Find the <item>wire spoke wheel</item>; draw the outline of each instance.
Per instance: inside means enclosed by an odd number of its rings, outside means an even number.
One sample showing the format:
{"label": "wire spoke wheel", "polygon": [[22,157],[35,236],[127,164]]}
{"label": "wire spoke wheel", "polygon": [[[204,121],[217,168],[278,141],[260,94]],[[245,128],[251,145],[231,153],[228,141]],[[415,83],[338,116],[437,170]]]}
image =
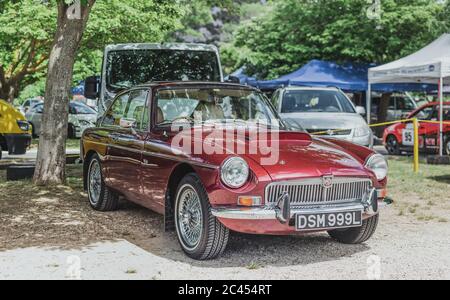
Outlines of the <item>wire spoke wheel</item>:
{"label": "wire spoke wheel", "polygon": [[97,160],[93,160],[90,166],[88,182],[89,190],[89,199],[93,205],[95,205],[99,202],[100,198],[101,191],[102,185],[101,187],[102,182],[101,169],[99,164]]}
{"label": "wire spoke wheel", "polygon": [[187,247],[192,249],[198,246],[202,237],[203,221],[202,208],[201,204],[200,199],[197,193],[193,188],[189,186],[185,186],[181,191],[179,195],[179,201],[177,213],[178,226],[180,231],[180,234]]}

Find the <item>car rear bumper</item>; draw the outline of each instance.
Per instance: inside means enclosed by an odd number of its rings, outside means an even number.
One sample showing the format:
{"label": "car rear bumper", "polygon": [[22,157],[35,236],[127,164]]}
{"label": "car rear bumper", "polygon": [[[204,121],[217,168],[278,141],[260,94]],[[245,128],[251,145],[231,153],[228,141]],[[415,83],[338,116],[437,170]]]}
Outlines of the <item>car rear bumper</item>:
{"label": "car rear bumper", "polygon": [[12,155],[21,155],[25,154],[27,149],[31,144],[31,140],[32,138],[30,134],[6,134],[4,135],[8,149],[9,154]]}

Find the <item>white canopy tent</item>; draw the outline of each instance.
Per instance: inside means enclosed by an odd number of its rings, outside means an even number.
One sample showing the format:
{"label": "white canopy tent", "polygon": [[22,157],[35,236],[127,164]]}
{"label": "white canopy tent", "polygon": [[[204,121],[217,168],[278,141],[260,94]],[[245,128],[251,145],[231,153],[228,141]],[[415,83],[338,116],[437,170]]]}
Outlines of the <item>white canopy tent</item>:
{"label": "white canopy tent", "polygon": [[441,103],[440,108],[440,155],[443,156],[443,91],[444,85],[450,84],[450,34],[444,34],[434,42],[424,48],[413,54],[393,62],[377,67],[369,69],[369,82],[367,96],[367,112],[369,123],[371,114],[371,85],[378,83],[426,83],[439,85],[439,98]]}

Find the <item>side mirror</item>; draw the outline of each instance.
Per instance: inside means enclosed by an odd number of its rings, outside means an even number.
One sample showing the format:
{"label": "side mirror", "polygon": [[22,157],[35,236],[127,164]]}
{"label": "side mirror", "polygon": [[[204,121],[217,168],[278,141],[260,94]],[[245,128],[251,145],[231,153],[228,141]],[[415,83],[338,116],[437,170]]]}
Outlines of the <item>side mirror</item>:
{"label": "side mirror", "polygon": [[367,113],[365,108],[361,106],[357,106],[356,108],[356,112],[359,114],[364,116]]}
{"label": "side mirror", "polygon": [[94,100],[98,99],[99,95],[99,85],[100,81],[98,76],[92,76],[85,79],[85,81],[84,94],[85,98],[89,99]]}
{"label": "side mirror", "polygon": [[229,76],[227,82],[229,83],[240,84],[240,79],[238,77],[234,76]]}
{"label": "side mirror", "polygon": [[134,119],[130,119],[122,118],[121,120],[120,118],[120,122],[119,126],[123,128],[130,129],[135,128],[136,126],[136,120]]}

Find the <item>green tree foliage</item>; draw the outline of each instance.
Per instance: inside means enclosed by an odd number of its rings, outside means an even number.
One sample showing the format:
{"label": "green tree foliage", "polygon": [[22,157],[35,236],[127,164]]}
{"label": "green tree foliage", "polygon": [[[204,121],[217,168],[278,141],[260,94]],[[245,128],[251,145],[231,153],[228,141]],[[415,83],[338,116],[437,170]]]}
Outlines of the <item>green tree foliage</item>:
{"label": "green tree foliage", "polygon": [[[23,88],[42,79],[46,75],[47,62],[50,49],[56,29],[57,12],[56,5],[56,0],[47,1],[27,0],[0,0],[0,97],[12,101]],[[167,34],[181,27],[180,20],[185,11],[180,1],[160,0],[129,0],[125,1],[117,0],[109,0],[107,1],[97,1],[93,9],[76,62],[74,79],[78,80],[87,75],[98,73],[101,64],[102,50],[108,43],[151,42],[159,42],[164,40]]]}
{"label": "green tree foliage", "polygon": [[273,13],[243,26],[238,33],[233,47],[227,49],[227,57],[234,62],[235,67],[246,64],[251,72],[262,77],[273,78],[296,69],[312,59],[321,59],[342,62],[347,61],[385,63],[399,58],[417,50],[433,40],[448,29],[449,22],[448,15],[444,11],[443,1],[425,0],[381,0],[381,11],[372,5],[372,1],[362,0],[285,0],[278,1]]}

